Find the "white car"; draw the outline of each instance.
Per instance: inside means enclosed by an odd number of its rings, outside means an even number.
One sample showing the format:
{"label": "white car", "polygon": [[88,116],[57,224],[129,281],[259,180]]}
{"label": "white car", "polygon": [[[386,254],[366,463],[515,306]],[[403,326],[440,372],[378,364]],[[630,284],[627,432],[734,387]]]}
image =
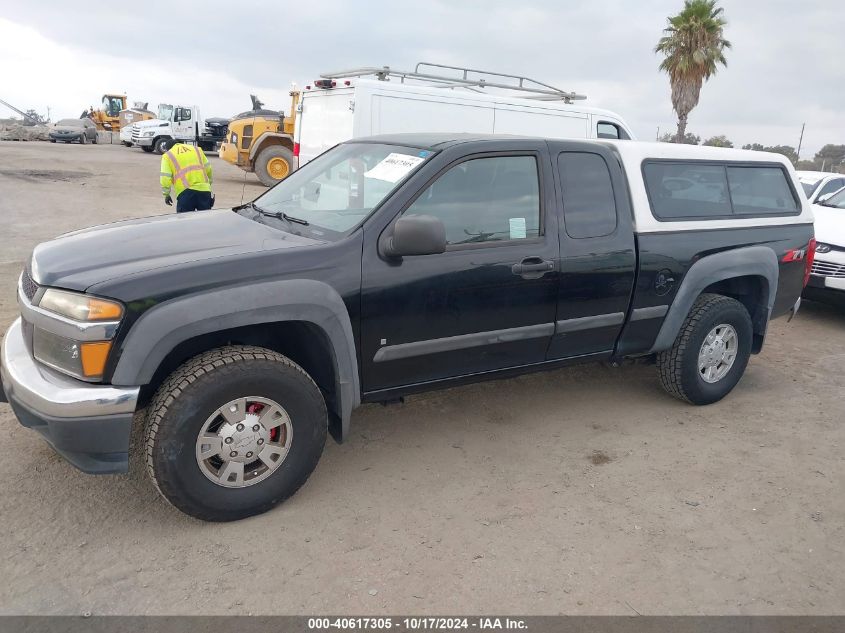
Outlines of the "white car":
{"label": "white car", "polygon": [[814,260],[809,281],[803,296],[809,299],[836,299],[845,300],[845,189],[827,199],[813,205],[815,235],[817,242]]}
{"label": "white car", "polygon": [[811,171],[796,171],[801,185],[808,200],[812,203],[816,203],[821,197],[835,193],[845,186],[845,174],[839,174],[827,172]]}

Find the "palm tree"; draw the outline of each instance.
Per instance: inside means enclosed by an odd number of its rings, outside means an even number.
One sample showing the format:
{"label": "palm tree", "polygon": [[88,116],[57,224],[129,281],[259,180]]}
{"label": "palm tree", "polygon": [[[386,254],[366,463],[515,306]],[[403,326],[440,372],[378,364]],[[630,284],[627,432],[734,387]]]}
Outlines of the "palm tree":
{"label": "palm tree", "polygon": [[655,53],[662,53],[666,56],[659,67],[669,75],[671,85],[673,110],[678,114],[677,143],[684,138],[689,113],[698,103],[702,84],[716,73],[718,64],[727,65],[724,52],[731,47],[731,43],[723,38],[723,29],[726,24],[722,8],[716,6],[717,0],[685,0],[683,11],[668,19],[668,24],[655,49]]}

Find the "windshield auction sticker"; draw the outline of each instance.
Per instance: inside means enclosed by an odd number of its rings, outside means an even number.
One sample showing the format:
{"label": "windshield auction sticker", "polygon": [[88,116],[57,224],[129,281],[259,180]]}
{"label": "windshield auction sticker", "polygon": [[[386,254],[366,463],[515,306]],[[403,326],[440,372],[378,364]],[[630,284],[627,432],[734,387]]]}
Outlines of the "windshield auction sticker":
{"label": "windshield auction sticker", "polygon": [[392,183],[396,183],[418,165],[426,159],[418,156],[413,156],[397,153],[390,153],[388,156],[364,174],[365,177],[374,179],[383,180]]}

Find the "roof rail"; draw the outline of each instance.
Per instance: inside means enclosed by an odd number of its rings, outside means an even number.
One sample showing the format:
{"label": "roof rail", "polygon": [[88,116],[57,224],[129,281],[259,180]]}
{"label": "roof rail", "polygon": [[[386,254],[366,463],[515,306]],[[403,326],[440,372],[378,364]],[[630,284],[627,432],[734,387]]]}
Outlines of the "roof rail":
{"label": "roof rail", "polygon": [[586,99],[585,95],[565,91],[545,83],[524,76],[423,62],[419,62],[413,71],[404,71],[387,67],[364,67],[320,74],[323,79],[336,79],[374,75],[378,80],[389,81],[391,77],[399,78],[401,83],[412,80],[431,83],[446,88],[464,88],[478,92],[480,88],[494,88],[529,93],[531,98],[546,100],[562,100],[567,103]]}

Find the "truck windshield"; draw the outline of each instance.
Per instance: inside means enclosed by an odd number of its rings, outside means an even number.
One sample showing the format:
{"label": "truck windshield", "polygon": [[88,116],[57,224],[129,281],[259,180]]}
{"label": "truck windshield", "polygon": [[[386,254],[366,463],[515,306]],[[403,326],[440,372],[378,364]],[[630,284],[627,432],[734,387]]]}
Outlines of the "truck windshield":
{"label": "truck windshield", "polygon": [[347,143],[339,145],[308,163],[253,202],[265,214],[279,215],[280,219],[270,219],[269,222],[285,222],[282,215],[297,219],[296,230],[314,237],[335,240],[363,221],[386,197],[433,153],[419,148],[371,143]]}

